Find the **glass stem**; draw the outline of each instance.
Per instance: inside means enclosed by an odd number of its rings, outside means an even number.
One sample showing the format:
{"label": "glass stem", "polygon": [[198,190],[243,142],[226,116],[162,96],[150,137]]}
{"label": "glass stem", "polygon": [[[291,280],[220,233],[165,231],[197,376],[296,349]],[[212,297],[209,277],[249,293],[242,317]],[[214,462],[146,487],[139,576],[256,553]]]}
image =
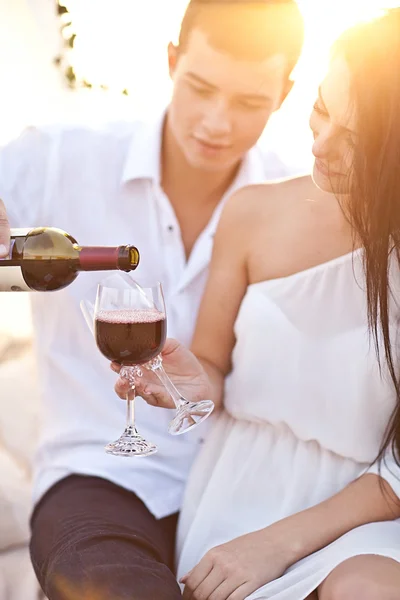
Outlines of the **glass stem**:
{"label": "glass stem", "polygon": [[[129,381],[130,385],[130,389],[126,396],[126,411],[126,434],[134,436],[139,436],[135,424],[135,420],[134,405],[136,393],[135,376],[141,371],[135,367],[124,367],[121,371],[121,376],[125,378]],[[133,398],[128,397],[133,393]]]}
{"label": "glass stem", "polygon": [[[129,399],[129,392],[126,397],[127,405],[126,428],[133,433],[137,434],[135,425],[134,406],[135,397],[131,399],[130,397]],[[135,387],[131,388],[131,392],[135,393]]]}
{"label": "glass stem", "polygon": [[152,368],[152,369],[158,377],[170,395],[177,409],[189,403],[185,398],[183,398],[176,388],[163,368],[161,360],[158,360],[156,364]]}

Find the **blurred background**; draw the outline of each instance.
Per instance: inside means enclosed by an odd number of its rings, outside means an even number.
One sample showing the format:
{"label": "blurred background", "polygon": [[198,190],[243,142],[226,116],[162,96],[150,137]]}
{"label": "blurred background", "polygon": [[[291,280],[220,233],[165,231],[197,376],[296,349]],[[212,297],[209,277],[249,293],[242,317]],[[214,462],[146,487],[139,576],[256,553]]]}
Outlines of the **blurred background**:
{"label": "blurred background", "polygon": [[[170,93],[166,48],[169,41],[177,41],[179,22],[188,0],[35,0],[0,0],[0,79],[1,85],[0,146],[17,136],[25,126],[58,122],[94,123],[117,120],[128,120],[166,104]],[[40,422],[40,416],[34,362],[31,350],[31,325],[28,294],[0,294],[0,387],[2,416],[0,420],[0,568],[0,600],[29,600],[38,596],[30,573],[25,583],[19,575],[23,564],[29,570],[27,550],[30,479],[30,463]],[[306,42],[301,60],[293,75],[296,81],[294,89],[281,111],[271,120],[261,142],[275,148],[287,162],[300,167],[311,167],[311,138],[307,123],[317,87],[326,67],[329,48],[333,40],[349,25],[375,14],[382,8],[399,5],[400,1],[378,0],[298,0],[306,22]]]}

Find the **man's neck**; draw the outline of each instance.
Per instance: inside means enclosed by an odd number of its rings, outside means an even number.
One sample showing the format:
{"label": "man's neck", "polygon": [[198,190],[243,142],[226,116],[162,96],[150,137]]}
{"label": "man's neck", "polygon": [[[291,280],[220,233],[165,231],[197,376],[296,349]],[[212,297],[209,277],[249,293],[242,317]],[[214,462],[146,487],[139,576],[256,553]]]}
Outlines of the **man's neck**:
{"label": "man's neck", "polygon": [[210,171],[192,167],[187,161],[168,126],[168,116],[164,125],[161,158],[161,184],[176,212],[180,212],[184,205],[192,210],[201,209],[209,210],[211,206],[214,209],[233,182],[241,164],[219,171]]}

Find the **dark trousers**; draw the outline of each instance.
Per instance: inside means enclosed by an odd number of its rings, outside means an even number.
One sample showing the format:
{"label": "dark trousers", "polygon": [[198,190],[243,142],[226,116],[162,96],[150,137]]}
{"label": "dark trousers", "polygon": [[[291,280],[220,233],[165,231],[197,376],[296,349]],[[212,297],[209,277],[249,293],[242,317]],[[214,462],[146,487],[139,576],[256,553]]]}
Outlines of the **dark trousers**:
{"label": "dark trousers", "polygon": [[38,579],[48,600],[181,600],[181,593],[173,572],[173,561],[177,518],[177,514],[157,521],[136,495],[102,478],[73,475],[56,484],[44,497],[37,506],[32,517],[31,559]]}

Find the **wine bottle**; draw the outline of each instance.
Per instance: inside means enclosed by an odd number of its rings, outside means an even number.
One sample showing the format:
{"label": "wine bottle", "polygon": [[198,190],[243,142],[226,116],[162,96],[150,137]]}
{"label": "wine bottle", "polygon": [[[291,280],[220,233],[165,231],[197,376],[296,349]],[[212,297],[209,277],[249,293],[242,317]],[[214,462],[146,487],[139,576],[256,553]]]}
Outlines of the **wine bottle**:
{"label": "wine bottle", "polygon": [[0,260],[0,291],[52,291],[64,288],[73,282],[80,271],[122,270],[128,272],[135,269],[139,263],[139,252],[134,246],[104,247],[80,246],[72,236],[60,229],[49,227],[26,229],[11,229],[10,251],[8,256]]}

